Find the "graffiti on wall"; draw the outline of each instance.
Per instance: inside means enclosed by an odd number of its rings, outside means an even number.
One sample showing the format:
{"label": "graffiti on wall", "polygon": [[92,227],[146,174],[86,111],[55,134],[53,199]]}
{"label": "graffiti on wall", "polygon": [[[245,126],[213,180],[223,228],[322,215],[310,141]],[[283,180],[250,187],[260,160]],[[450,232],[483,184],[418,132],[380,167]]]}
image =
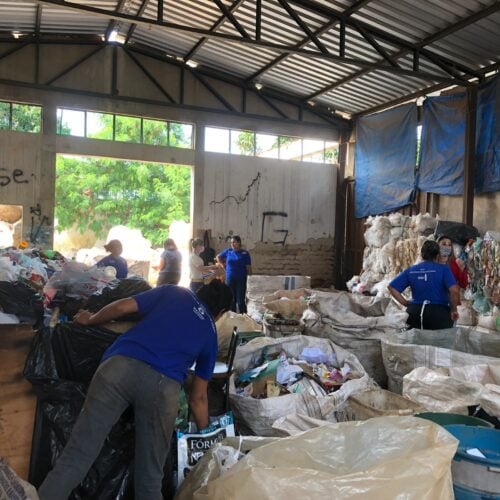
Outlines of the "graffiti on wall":
{"label": "graffiti on wall", "polygon": [[4,167],[0,167],[0,187],[6,187],[12,183],[17,184],[26,184],[30,182],[25,177],[24,171],[18,168],[8,169]]}
{"label": "graffiti on wall", "polygon": [[[266,219],[272,219],[272,217],[279,217],[284,218],[288,217],[288,213],[281,211],[266,211],[262,213],[261,243],[264,241],[264,230]],[[277,244],[284,246],[289,233],[288,229],[281,228],[272,230],[276,233],[279,233],[284,237],[278,241],[272,241],[272,243]]]}
{"label": "graffiti on wall", "polygon": [[51,225],[50,218],[43,214],[40,204],[38,203],[35,207],[31,206],[30,209],[31,219],[31,223],[29,237],[30,243],[33,245],[40,245],[44,244],[45,245],[49,244],[51,236]]}
{"label": "graffiti on wall", "polygon": [[229,195],[218,201],[214,200],[210,201],[209,205],[214,205],[221,204],[230,199],[232,199],[239,205],[247,200],[247,199],[255,184],[258,187],[260,181],[261,175],[259,171],[256,176],[247,187],[247,189],[244,195],[235,196],[233,195]]}

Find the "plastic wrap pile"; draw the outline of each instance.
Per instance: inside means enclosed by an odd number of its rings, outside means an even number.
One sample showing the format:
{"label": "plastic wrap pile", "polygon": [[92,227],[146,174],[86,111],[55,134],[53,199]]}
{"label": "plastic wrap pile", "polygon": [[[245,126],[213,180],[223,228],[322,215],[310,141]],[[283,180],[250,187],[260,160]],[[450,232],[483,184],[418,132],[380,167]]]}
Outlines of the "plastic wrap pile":
{"label": "plastic wrap pile", "polygon": [[426,238],[434,232],[438,222],[438,218],[433,217],[429,214],[419,214],[415,216],[408,216],[398,213],[393,213],[387,216],[369,217],[365,223],[367,227],[364,236],[366,244],[363,257],[363,271],[359,277],[355,276],[347,284],[349,291],[360,293],[367,291],[378,296],[388,296],[387,285],[398,273],[415,263],[419,255],[419,250]]}
{"label": "plastic wrap pile", "polygon": [[466,260],[469,277],[469,285],[464,294],[464,299],[460,312],[461,324],[476,325],[493,330],[500,330],[500,314],[499,310],[500,302],[500,233],[492,231],[487,231],[483,238],[477,238],[475,242],[465,247]]}

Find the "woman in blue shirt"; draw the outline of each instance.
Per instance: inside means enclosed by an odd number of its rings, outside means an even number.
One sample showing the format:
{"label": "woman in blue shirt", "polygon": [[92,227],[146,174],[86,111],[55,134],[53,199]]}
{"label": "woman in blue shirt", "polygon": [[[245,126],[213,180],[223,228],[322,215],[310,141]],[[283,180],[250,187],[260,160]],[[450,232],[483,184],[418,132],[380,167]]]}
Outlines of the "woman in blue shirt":
{"label": "woman in blue shirt", "polygon": [[[423,262],[410,267],[393,279],[388,287],[389,291],[394,298],[404,306],[406,306],[409,317],[407,323],[412,328],[419,328],[432,330],[450,328],[458,318],[457,307],[459,303],[459,288],[448,266],[437,263],[440,251],[438,243],[430,241],[425,241],[421,249],[421,255]],[[411,301],[406,300],[402,294],[407,287],[411,287],[412,297]]]}
{"label": "woman in blue shirt", "polygon": [[246,303],[246,296],[247,276],[252,274],[250,253],[242,248],[240,235],[231,237],[231,248],[224,249],[216,258],[218,263],[225,265],[226,271],[226,284],[231,288],[233,295],[233,301],[231,310],[243,314],[247,312]]}
{"label": "woman in blue shirt", "polygon": [[96,263],[97,267],[105,267],[110,266],[116,269],[116,278],[123,279],[127,277],[128,271],[128,266],[127,262],[121,255],[123,250],[121,242],[118,240],[110,240],[104,247],[105,250],[111,254],[107,256]]}

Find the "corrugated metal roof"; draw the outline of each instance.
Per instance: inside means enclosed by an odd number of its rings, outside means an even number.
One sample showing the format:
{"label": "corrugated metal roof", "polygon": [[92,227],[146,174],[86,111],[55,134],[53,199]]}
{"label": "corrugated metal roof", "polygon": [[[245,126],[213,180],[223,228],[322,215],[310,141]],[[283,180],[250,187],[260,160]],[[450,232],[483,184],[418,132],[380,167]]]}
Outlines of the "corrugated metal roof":
{"label": "corrugated metal roof", "polygon": [[[215,0],[163,0],[163,22],[172,24],[158,26],[158,0],[71,0],[71,6],[60,0],[24,1],[0,0],[0,34],[4,34],[3,41],[11,32],[34,33],[37,29],[38,5],[42,6],[38,30],[41,35],[68,35],[73,43],[78,35],[103,36],[111,27],[125,39],[130,34],[129,44],[149,47],[162,56],[186,57],[189,53],[198,64],[198,71],[222,72],[246,82],[258,82],[278,92],[352,113],[359,113],[391,103],[457,77],[469,78],[486,68],[500,65],[500,0],[261,0],[260,37],[257,41],[256,0],[219,0],[226,8],[221,10]],[[345,54],[340,58],[340,32],[345,22]],[[413,74],[415,48],[419,50],[419,74]],[[205,42],[192,55],[191,50],[207,35]],[[96,11],[71,8],[85,5]],[[120,14],[138,17],[134,19],[119,18]]]}

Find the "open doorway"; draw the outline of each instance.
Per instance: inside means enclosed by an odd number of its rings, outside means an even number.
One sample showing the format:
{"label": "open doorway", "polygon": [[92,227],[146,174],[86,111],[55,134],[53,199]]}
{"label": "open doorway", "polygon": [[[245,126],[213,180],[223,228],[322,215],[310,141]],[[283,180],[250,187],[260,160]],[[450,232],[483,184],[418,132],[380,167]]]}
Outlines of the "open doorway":
{"label": "open doorway", "polygon": [[[78,251],[82,249],[102,248],[112,228],[123,225],[132,231],[131,241],[122,241],[124,249],[123,256],[128,260],[143,262],[139,275],[154,281],[149,271],[156,264],[155,259],[166,238],[171,236],[169,232],[174,221],[182,221],[186,226],[190,224],[192,169],[188,166],[142,162],[104,158],[58,155],[56,165],[55,230],[54,248],[64,255],[77,257]],[[100,257],[94,251],[87,254],[93,259]],[[187,249],[188,241],[177,243]],[[149,268],[147,274],[145,270],[146,261]]]}
{"label": "open doorway", "polygon": [[19,247],[22,240],[23,207],[19,205],[0,204],[0,248],[7,248],[12,246]]}

